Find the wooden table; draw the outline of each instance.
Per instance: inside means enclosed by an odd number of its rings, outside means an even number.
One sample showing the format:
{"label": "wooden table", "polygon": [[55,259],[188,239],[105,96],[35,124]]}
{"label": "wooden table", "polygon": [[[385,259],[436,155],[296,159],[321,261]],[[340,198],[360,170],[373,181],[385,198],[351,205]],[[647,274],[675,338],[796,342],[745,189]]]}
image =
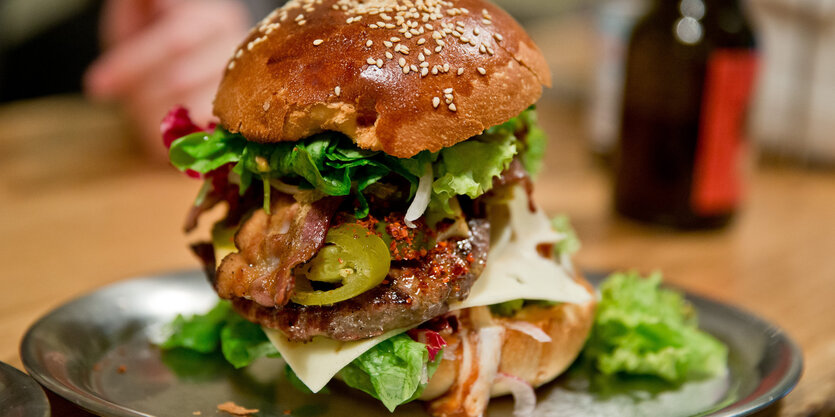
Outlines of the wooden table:
{"label": "wooden table", "polygon": [[[22,368],[17,348],[28,325],[61,303],[106,284],[135,276],[198,266],[185,246],[206,229],[190,237],[183,236],[180,224],[200,184],[162,164],[149,162],[129,138],[127,128],[114,110],[92,106],[75,97],[61,97],[0,107],[0,264],[4,268],[0,280],[0,360]],[[718,232],[682,233],[643,226],[617,219],[610,211],[608,173],[585,152],[580,112],[546,98],[540,105],[540,117],[552,140],[547,157],[549,163],[536,188],[536,198],[548,212],[569,214],[584,244],[576,260],[581,267],[594,270],[635,268],[641,271],[663,270],[669,281],[693,291],[749,309],[788,330],[805,351],[806,373],[795,391],[783,402],[781,415],[835,414],[835,245],[835,174],[782,167],[759,167],[751,173],[746,207],[732,227]]]}

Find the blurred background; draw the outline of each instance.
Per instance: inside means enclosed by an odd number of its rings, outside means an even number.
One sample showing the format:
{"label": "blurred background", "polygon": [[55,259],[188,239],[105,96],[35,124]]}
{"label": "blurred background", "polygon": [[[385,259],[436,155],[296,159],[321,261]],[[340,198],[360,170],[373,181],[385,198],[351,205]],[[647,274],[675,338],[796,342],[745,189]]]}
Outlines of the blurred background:
{"label": "blurred background", "polygon": [[[499,0],[525,27],[543,51],[552,69],[554,85],[538,104],[540,122],[550,137],[546,168],[538,180],[536,199],[548,213],[568,213],[584,246],[577,256],[578,265],[589,270],[663,270],[669,282],[752,310],[783,327],[802,344],[808,365],[805,377],[782,411],[787,415],[833,415],[835,392],[835,328],[831,298],[835,293],[835,25],[835,0]],[[105,284],[136,275],[198,266],[185,247],[206,229],[188,237],[181,234],[183,218],[200,185],[167,167],[158,124],[171,106],[186,105],[199,124],[211,121],[211,101],[227,60],[252,23],[283,2],[263,0],[0,0],[0,263],[6,270],[0,280],[16,289],[0,294],[0,334],[13,335],[0,351],[0,360],[20,366],[16,351],[21,335],[36,317],[75,296]]]}

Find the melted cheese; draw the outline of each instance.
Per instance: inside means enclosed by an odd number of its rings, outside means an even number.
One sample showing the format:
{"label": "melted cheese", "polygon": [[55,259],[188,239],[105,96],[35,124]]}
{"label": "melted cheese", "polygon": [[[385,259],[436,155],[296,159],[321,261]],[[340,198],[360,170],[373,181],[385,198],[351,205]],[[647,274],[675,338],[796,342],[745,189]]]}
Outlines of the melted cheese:
{"label": "melted cheese", "polygon": [[[513,198],[504,209],[494,210],[490,219],[493,231],[487,265],[471,290],[469,297],[462,302],[451,304],[450,310],[495,304],[516,299],[528,299],[575,303],[585,303],[592,297],[584,288],[574,282],[569,271],[552,260],[546,259],[539,255],[536,249],[538,244],[558,242],[563,236],[553,230],[545,214],[540,211],[530,211],[527,195],[522,189],[516,189]],[[407,329],[395,330],[377,337],[351,342],[341,342],[326,338],[318,337],[307,343],[290,342],[281,331],[263,328],[269,339],[302,382],[314,392],[318,392],[344,367],[377,344]],[[216,246],[218,260],[235,249]]]}
{"label": "melted cheese", "polygon": [[406,329],[394,330],[377,337],[356,341],[342,342],[322,337],[315,337],[311,342],[305,343],[292,342],[287,339],[282,332],[274,329],[263,328],[268,338],[280,353],[282,357],[293,370],[302,382],[314,393],[320,390],[343,368],[355,359],[379,343],[391,337],[406,331]]}
{"label": "melted cheese", "polygon": [[450,309],[458,309],[496,304],[517,299],[543,300],[557,302],[586,303],[592,297],[587,290],[573,280],[568,270],[552,260],[542,257],[537,251],[537,245],[545,243],[556,243],[564,237],[553,230],[545,214],[538,210],[530,211],[527,195],[522,189],[515,189],[514,198],[507,204],[507,212],[504,216],[500,213],[491,213],[490,220],[494,230],[491,239],[492,244],[487,259],[487,264],[482,274],[474,284],[467,299],[459,303],[452,304]]}

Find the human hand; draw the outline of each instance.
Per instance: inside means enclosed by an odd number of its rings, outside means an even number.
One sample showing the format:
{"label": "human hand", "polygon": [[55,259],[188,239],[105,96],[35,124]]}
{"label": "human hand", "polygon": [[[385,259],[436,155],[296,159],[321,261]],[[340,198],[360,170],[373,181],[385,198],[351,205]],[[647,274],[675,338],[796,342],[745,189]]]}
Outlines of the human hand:
{"label": "human hand", "polygon": [[211,119],[211,103],[227,61],[245,35],[250,23],[247,9],[242,3],[234,0],[108,0],[103,10],[100,31],[105,52],[88,69],[85,75],[85,93],[93,99],[120,102],[135,125],[150,155],[161,158],[165,156],[159,132],[160,122],[169,109],[177,105],[186,106],[197,124],[206,125]]}

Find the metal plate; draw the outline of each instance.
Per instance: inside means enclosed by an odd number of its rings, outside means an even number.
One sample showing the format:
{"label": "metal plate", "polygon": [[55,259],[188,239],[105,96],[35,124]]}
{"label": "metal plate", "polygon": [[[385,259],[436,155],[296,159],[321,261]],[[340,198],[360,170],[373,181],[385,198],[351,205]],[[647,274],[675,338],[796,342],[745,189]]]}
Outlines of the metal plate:
{"label": "metal plate", "polygon": [[0,362],[0,416],[29,417],[50,417],[50,407],[46,395],[38,383],[33,379],[24,373],[8,364]]}
{"label": "metal plate", "polygon": [[[279,359],[262,359],[246,369],[235,370],[217,355],[201,355],[174,351],[162,354],[152,342],[159,338],[162,327],[179,313],[188,314],[207,311],[218,300],[199,271],[190,271],[127,281],[112,285],[64,305],[45,316],[31,327],[22,342],[21,353],[24,365],[31,375],[47,388],[90,411],[104,416],[153,416],[216,415],[216,405],[228,401],[259,410],[258,416],[340,416],[349,413],[364,416],[391,416],[378,402],[337,382],[331,383],[327,394],[309,395],[296,390],[284,379],[283,362]],[[659,385],[650,380],[633,379],[599,389],[582,369],[576,368],[554,382],[539,389],[537,415],[607,416],[693,415],[740,416],[758,411],[787,394],[799,380],[803,360],[797,346],[779,329],[741,310],[696,296],[689,296],[700,314],[702,327],[726,343],[730,348],[728,376],[673,387]],[[490,417],[511,415],[512,400],[504,398],[491,401],[489,412]],[[426,416],[420,404],[411,403],[397,409],[396,416]],[[600,276],[591,275],[590,281],[599,281]]]}

